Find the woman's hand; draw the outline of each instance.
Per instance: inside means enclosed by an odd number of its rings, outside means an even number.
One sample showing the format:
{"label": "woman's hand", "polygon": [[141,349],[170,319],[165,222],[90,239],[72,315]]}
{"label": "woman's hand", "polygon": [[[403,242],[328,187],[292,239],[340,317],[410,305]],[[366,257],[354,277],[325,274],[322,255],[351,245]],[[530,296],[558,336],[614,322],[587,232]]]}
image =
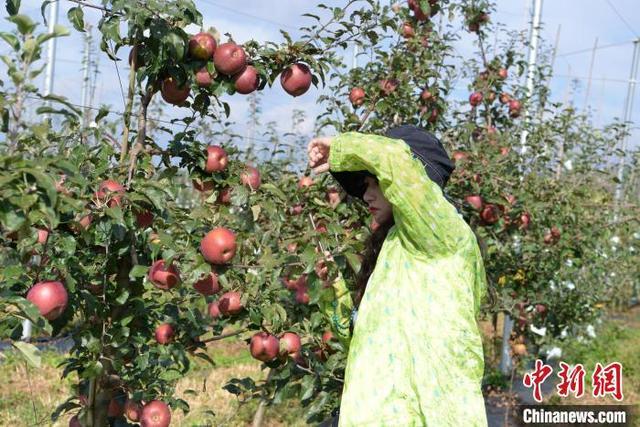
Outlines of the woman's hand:
{"label": "woman's hand", "polygon": [[329,162],[328,164],[331,143],[333,138],[329,137],[320,137],[312,139],[308,145],[309,164],[313,171],[318,174],[329,171]]}

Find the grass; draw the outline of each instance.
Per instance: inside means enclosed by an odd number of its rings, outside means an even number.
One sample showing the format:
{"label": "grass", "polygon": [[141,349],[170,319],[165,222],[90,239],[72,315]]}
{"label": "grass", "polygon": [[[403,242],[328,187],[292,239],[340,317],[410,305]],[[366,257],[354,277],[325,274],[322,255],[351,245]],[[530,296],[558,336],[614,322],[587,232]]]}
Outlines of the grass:
{"label": "grass", "polygon": [[[562,361],[571,364],[582,363],[586,371],[585,380],[585,395],[578,399],[573,397],[564,398],[554,395],[549,399],[549,403],[568,404],[640,404],[640,306],[619,316],[621,318],[606,322],[596,331],[597,335],[592,341],[580,343],[576,341],[569,343],[563,349]],[[612,362],[620,362],[622,366],[623,401],[619,402],[609,396],[595,398],[591,395],[592,390],[591,377],[596,363],[600,363],[604,366]]]}
{"label": "grass", "polygon": [[[194,358],[192,368],[188,375],[179,382],[176,389],[176,396],[187,400],[192,408],[188,415],[176,410],[172,415],[172,426],[239,426],[250,425],[258,406],[258,400],[253,400],[242,404],[222,387],[231,378],[252,377],[255,381],[264,380],[267,372],[260,369],[261,363],[251,357],[244,342],[239,339],[230,339],[211,343],[207,352],[217,365],[213,367],[202,359]],[[56,407],[74,393],[74,385],[78,382],[75,375],[61,380],[61,370],[56,367],[65,356],[47,350],[42,353],[42,368],[38,370],[27,366],[21,357],[14,351],[0,352],[0,426],[51,426],[50,416]],[[263,427],[304,426],[304,410],[297,401],[291,401],[268,407],[265,414]],[[53,426],[68,426],[70,415],[61,417]]]}

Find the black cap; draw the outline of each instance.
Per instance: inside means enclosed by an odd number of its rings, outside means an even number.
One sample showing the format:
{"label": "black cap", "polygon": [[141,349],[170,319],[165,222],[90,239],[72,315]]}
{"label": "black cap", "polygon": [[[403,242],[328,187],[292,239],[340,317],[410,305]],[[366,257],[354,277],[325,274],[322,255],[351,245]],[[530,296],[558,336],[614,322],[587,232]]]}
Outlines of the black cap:
{"label": "black cap", "polygon": [[[410,147],[411,151],[423,164],[426,172],[430,179],[444,189],[455,166],[449,157],[441,142],[431,133],[421,128],[411,125],[403,125],[389,129],[385,135],[390,138],[401,139]],[[333,176],[340,184],[349,195],[362,199],[366,188],[364,180],[367,176],[375,177],[367,171],[344,171],[342,172],[330,172]]]}

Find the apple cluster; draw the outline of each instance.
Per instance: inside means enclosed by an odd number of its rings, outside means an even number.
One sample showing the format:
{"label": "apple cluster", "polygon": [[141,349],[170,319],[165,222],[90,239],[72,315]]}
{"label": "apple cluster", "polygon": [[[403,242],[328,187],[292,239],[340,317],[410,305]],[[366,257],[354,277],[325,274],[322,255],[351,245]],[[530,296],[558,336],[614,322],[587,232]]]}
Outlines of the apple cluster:
{"label": "apple cluster", "polygon": [[[190,59],[197,62],[198,66],[192,78],[198,88],[209,88],[216,79],[231,79],[235,92],[246,95],[255,91],[260,87],[261,79],[261,74],[248,56],[243,47],[231,41],[218,45],[213,35],[207,32],[201,32],[190,37],[188,45],[188,53]],[[309,89],[312,82],[312,73],[306,64],[298,62],[291,65],[283,70],[280,76],[280,81],[283,88],[287,93],[295,97],[304,94]],[[171,75],[162,80],[160,89],[161,95],[165,102],[175,105],[181,105],[187,100],[191,93],[191,86],[189,81],[179,82]],[[130,64],[136,68],[142,65],[140,60],[136,59],[135,64],[133,62],[135,58],[141,58],[138,52],[141,46],[134,46],[129,57]]]}

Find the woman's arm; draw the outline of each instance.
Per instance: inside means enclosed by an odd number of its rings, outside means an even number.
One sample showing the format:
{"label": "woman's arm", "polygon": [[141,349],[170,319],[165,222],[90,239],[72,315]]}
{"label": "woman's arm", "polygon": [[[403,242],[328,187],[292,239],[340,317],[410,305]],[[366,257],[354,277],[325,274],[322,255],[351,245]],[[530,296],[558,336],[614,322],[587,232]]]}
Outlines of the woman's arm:
{"label": "woman's arm", "polygon": [[349,171],[366,170],[377,176],[382,193],[392,205],[394,218],[401,238],[415,250],[432,255],[446,255],[454,252],[464,240],[469,238],[470,228],[452,205],[444,198],[441,188],[429,178],[421,161],[415,158],[409,147],[403,140],[354,132],[347,132],[333,138],[330,145],[328,164],[330,171]]}

